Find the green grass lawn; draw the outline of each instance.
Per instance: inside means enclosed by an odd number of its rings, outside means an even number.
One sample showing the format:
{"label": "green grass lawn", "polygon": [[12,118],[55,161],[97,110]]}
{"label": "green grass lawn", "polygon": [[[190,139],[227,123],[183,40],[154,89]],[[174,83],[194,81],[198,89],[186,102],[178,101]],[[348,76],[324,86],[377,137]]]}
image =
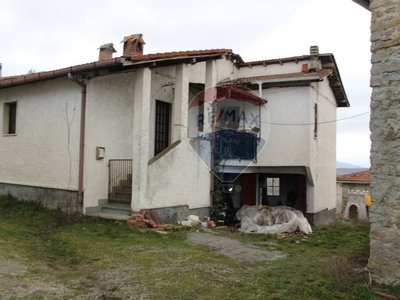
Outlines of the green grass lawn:
{"label": "green grass lawn", "polygon": [[[314,229],[313,234],[306,236],[299,234],[269,235],[244,234],[224,228],[215,229],[214,233],[269,250],[282,252],[288,258],[270,261],[244,263],[213,253],[209,247],[192,245],[187,242],[188,231],[176,226],[163,235],[152,229],[136,229],[127,227],[124,223],[104,220],[78,215],[66,215],[58,211],[51,211],[33,203],[15,201],[8,196],[2,196],[0,200],[0,247],[1,259],[9,264],[14,261],[27,267],[23,274],[0,274],[0,291],[16,291],[14,296],[5,299],[288,299],[381,299],[368,288],[368,273],[356,273],[354,269],[365,267],[369,256],[369,229],[366,225],[349,222],[322,229]],[[373,289],[399,296],[400,290],[395,288],[374,286]]]}

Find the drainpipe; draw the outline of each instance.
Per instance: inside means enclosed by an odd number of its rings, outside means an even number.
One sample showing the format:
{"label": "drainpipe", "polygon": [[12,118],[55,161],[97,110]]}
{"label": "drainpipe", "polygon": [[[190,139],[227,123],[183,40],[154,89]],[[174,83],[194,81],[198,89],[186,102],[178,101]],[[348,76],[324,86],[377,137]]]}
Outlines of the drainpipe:
{"label": "drainpipe", "polygon": [[81,81],[80,81],[73,76],[72,73],[68,73],[68,78],[72,81],[82,87],[81,94],[81,110],[80,131],[80,135],[79,158],[79,167],[78,190],[78,203],[83,205],[83,188],[84,166],[84,153],[85,131],[85,125],[86,103],[86,85]]}
{"label": "drainpipe", "polygon": [[[261,139],[261,105],[259,105],[259,135]],[[259,95],[261,102],[262,100],[262,83],[260,80],[258,83],[257,81],[259,88]]]}
{"label": "drainpipe", "polygon": [[215,191],[214,187],[215,181],[214,177],[215,165],[215,151],[216,143],[215,145],[216,134],[215,129],[216,131],[216,100],[213,100],[212,105],[212,121],[211,144],[211,163],[210,184],[210,207],[212,208],[214,204],[214,191]]}

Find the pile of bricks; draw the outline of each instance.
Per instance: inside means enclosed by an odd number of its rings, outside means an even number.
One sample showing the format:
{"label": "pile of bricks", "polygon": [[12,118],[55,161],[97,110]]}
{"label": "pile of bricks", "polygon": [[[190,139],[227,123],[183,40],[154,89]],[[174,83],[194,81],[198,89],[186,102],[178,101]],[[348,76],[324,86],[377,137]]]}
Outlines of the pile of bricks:
{"label": "pile of bricks", "polygon": [[145,228],[149,227],[154,228],[167,228],[171,226],[170,224],[163,224],[156,210],[151,210],[148,212],[142,210],[139,214],[131,214],[131,218],[127,221],[127,225],[133,227]]}
{"label": "pile of bricks", "polygon": [[144,217],[142,214],[131,214],[131,218],[128,220],[126,222],[128,226],[144,228],[147,228],[148,226],[147,222],[145,222]]}

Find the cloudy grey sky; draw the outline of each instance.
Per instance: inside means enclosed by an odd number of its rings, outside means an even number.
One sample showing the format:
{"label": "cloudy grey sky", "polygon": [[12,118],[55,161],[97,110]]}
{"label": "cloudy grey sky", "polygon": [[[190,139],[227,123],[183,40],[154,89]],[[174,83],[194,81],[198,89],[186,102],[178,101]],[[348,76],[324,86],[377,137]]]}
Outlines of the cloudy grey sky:
{"label": "cloudy grey sky", "polygon": [[302,55],[308,55],[310,45],[318,45],[321,53],[333,53],[339,68],[341,76],[351,107],[338,109],[337,160],[369,168],[369,114],[353,117],[369,111],[369,102],[371,91],[369,87],[370,63],[370,13],[350,0],[212,0],[193,1],[189,0],[70,0],[66,1],[56,0],[0,0],[0,63],[2,63],[2,76],[8,76],[27,73],[31,69],[38,71],[47,71],[98,60],[98,46],[113,42],[117,51],[116,55],[122,55],[122,40],[124,36],[136,33],[142,33],[146,44],[144,49],[145,53],[223,48],[231,49],[246,61],[250,61]]}

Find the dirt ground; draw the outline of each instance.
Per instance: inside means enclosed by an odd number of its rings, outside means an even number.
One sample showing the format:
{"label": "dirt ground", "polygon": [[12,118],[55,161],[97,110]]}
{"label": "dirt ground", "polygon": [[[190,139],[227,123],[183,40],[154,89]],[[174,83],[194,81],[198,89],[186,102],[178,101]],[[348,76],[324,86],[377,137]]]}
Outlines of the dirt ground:
{"label": "dirt ground", "polygon": [[10,258],[6,259],[1,256],[2,250],[0,246],[0,300],[19,299],[30,295],[33,297],[42,297],[39,299],[57,299],[57,297],[63,297],[68,294],[68,293],[61,283],[54,282],[48,273],[45,277],[25,277],[25,276],[30,264],[24,259],[15,256],[11,260]]}
{"label": "dirt ground", "polygon": [[[4,250],[1,246],[2,242],[0,239],[0,300],[20,299],[26,297],[32,297],[35,299],[71,299],[74,292],[62,282],[58,278],[57,274],[53,274],[46,266],[39,266],[35,263],[29,262],[25,259],[14,255],[7,255],[6,259],[3,254]],[[188,241],[193,245],[202,245],[209,246],[213,252],[241,261],[259,261],[280,259],[285,257],[284,255],[263,250],[255,246],[244,244],[234,240],[216,235],[210,230],[205,230],[188,233]],[[113,299],[104,294],[105,287],[101,281],[96,286],[88,286],[86,291],[89,296],[76,298],[79,299]],[[115,273],[103,282],[108,282],[111,280],[118,281],[120,275],[130,271],[118,269],[106,271]],[[27,270],[32,267],[32,263],[37,268],[41,269],[46,271],[35,276],[26,276]],[[134,294],[130,287],[126,286],[126,294],[130,295]],[[76,278],[77,282],[81,285],[85,282],[85,278]],[[139,296],[133,296],[125,299],[143,299]],[[104,277],[108,274],[92,274],[100,277]],[[122,283],[115,282],[115,285],[121,286]],[[59,269],[54,272],[63,272]]]}

